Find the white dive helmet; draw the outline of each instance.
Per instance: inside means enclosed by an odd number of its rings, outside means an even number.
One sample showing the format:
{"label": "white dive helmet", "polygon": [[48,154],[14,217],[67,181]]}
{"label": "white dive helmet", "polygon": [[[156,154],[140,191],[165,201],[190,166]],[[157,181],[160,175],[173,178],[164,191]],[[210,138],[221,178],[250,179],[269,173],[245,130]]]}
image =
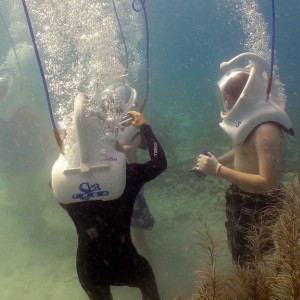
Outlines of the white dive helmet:
{"label": "white dive helmet", "polygon": [[[128,85],[123,85],[116,88],[116,97],[118,97],[121,102],[122,113],[125,114],[136,107],[136,102],[137,94],[136,90]],[[117,140],[120,145],[126,145],[130,143],[133,139],[139,132],[139,129],[131,125],[129,126],[121,126],[119,129],[118,135],[117,136]]]}
{"label": "white dive helmet", "polygon": [[117,87],[115,91],[116,91],[116,96],[120,102],[121,106],[122,112],[126,112],[125,113],[135,108],[136,104],[137,93],[135,89],[128,85],[122,85],[118,87]]}
{"label": "white dive helmet", "polygon": [[86,201],[102,200],[105,201],[118,199],[122,194],[125,188],[126,178],[126,157],[123,153],[115,151],[111,146],[106,147],[105,152],[100,154],[99,147],[96,147],[100,140],[96,141],[99,131],[102,125],[100,119],[92,117],[87,108],[88,107],[87,98],[84,94],[78,94],[74,103],[74,119],[76,127],[78,139],[78,163],[74,164],[67,154],[61,154],[53,166],[52,170],[51,179],[52,188],[54,196],[60,203],[65,204]]}
{"label": "white dive helmet", "polygon": [[[290,119],[283,109],[276,103],[276,97],[278,101],[278,98],[274,85],[272,85],[271,93],[268,99],[266,93],[267,89],[266,84],[267,78],[266,73],[268,73],[270,68],[269,64],[265,59],[258,55],[253,53],[243,53],[231,59],[229,62],[223,62],[220,67],[226,74],[219,80],[218,85],[223,96],[224,92],[224,88],[229,79],[233,78],[237,74],[241,72],[249,74],[249,77],[245,86],[241,94],[233,106],[229,111],[221,111],[221,117],[223,121],[219,124],[229,136],[234,144],[242,144],[253,129],[260,124],[267,122],[273,122],[277,124],[288,133],[293,135],[294,133]],[[234,66],[242,60],[249,61],[249,65],[243,69],[234,68]]]}
{"label": "white dive helmet", "polygon": [[126,112],[135,108],[136,104],[137,93],[135,89],[127,85],[123,84],[116,87],[112,85],[103,90],[100,97],[101,97],[101,104],[104,110],[112,110],[117,112],[118,113],[126,113]]}

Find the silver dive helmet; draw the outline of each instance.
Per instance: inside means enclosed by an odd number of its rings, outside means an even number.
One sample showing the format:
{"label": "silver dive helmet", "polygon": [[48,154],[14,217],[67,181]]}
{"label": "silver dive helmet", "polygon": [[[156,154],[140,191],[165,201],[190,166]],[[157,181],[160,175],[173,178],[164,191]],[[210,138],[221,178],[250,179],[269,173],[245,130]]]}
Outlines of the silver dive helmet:
{"label": "silver dive helmet", "polygon": [[101,97],[101,107],[104,112],[108,113],[112,113],[122,115],[120,114],[125,114],[136,106],[137,93],[135,89],[128,85],[120,85],[118,86],[110,86],[105,89],[101,94],[100,99]]}
{"label": "silver dive helmet", "polygon": [[[136,90],[129,85],[128,84],[126,85],[122,85],[116,88],[116,97],[120,103],[122,114],[125,115],[129,111],[135,109],[136,105],[137,98],[137,94]],[[139,129],[131,125],[132,126],[120,126],[117,138],[118,143],[123,146],[129,144],[139,132]]]}
{"label": "silver dive helmet", "polygon": [[[221,63],[220,68],[226,74],[217,82],[223,98],[225,97],[224,92],[227,82],[236,76],[241,73],[249,74],[248,79],[240,95],[233,106],[228,110],[226,106],[220,113],[222,120],[220,125],[229,136],[234,144],[242,144],[254,128],[263,123],[268,122],[274,122],[290,135],[294,134],[291,122],[285,111],[279,106],[278,102],[279,98],[276,87],[272,85],[270,96],[267,99],[267,75],[271,65],[262,57],[254,53],[247,53],[238,55],[229,61]],[[250,62],[245,68],[238,68],[235,66],[242,61]]]}
{"label": "silver dive helmet", "polygon": [[136,105],[137,93],[135,89],[128,85],[122,85],[116,88],[116,96],[119,100],[121,105],[121,109],[123,113],[126,113],[134,108],[135,108]]}

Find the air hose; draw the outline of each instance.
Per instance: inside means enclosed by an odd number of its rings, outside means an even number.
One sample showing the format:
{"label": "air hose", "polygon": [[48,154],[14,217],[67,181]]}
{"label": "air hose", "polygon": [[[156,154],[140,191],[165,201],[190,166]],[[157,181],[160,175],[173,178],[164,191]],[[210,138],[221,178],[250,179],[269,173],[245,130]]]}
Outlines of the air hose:
{"label": "air hose", "polygon": [[121,24],[117,11],[116,7],[115,2],[116,1],[112,0],[113,5],[115,14],[120,31],[124,47],[125,55],[125,76],[128,72],[128,51],[126,42],[123,32]]}
{"label": "air hose", "polygon": [[272,83],[273,75],[274,64],[275,50],[275,0],[272,0],[272,40],[271,53],[271,57],[270,70],[267,85],[267,92],[266,90],[267,97],[267,101],[269,98],[269,96],[271,92]]}
{"label": "air hose", "polygon": [[62,152],[63,152],[63,144],[58,130],[56,126],[51,105],[51,104],[48,87],[47,84],[41,61],[34,34],[28,10],[25,0],[22,0],[22,2],[26,18],[30,33],[38,65],[43,84],[47,102],[50,117],[52,125],[53,131],[57,144]]}

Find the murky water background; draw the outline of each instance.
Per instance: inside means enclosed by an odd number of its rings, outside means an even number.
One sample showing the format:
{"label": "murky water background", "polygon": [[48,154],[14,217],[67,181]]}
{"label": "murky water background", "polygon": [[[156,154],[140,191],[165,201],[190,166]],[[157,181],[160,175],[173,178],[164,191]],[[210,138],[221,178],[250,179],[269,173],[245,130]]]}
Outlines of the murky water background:
{"label": "murky water background", "polygon": [[[196,231],[202,229],[198,217],[207,218],[220,241],[225,239],[224,218],[224,192],[228,183],[221,180],[208,177],[202,182],[188,173],[198,153],[205,148],[218,155],[230,148],[230,141],[218,125],[220,120],[216,84],[221,75],[219,64],[244,51],[255,51],[269,59],[271,31],[271,1],[220,0],[212,1],[146,1],[150,36],[150,82],[149,97],[145,113],[166,151],[169,168],[161,177],[145,186],[145,195],[156,221],[154,229],[146,234],[152,251],[149,259],[154,269],[162,298],[168,300],[176,297],[191,298],[196,277],[194,273],[202,256],[197,245]],[[0,101],[0,259],[1,299],[9,300],[60,299],[88,299],[79,284],[75,270],[76,232],[69,218],[54,199],[48,184],[52,165],[60,153],[54,139],[46,100],[21,1],[0,0],[0,11],[4,21],[0,23],[0,55],[1,87],[10,92]],[[125,73],[125,51],[111,1],[75,0],[64,2],[54,0],[28,1],[28,5],[49,88],[52,107],[58,126],[66,126],[64,117],[72,111],[74,96],[79,92],[85,92],[92,100],[107,86]],[[288,138],[283,178],[287,181],[299,171],[299,98],[298,71],[300,46],[297,21],[300,13],[300,4],[295,0],[288,3],[276,1],[276,83],[281,93],[281,100],[292,120],[296,134],[294,138]],[[131,1],[118,0],[116,4],[127,44],[129,56],[128,76],[136,88],[140,100],[145,96],[145,74],[146,40],[143,16],[131,10]],[[140,299],[139,291],[127,288],[113,288],[115,299]],[[230,266],[227,249],[224,242],[220,266]],[[145,159],[145,154],[140,152],[140,159]]]}

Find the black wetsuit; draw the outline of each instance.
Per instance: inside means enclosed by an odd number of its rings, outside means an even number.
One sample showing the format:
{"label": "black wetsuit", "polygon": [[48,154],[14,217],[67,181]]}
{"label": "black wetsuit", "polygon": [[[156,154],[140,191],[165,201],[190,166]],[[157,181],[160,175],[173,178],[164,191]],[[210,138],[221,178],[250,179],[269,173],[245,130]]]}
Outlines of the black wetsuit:
{"label": "black wetsuit", "polygon": [[153,133],[149,125],[143,125],[141,128],[141,134],[145,137],[151,160],[143,164],[127,164],[126,169],[126,184],[125,189],[121,197],[115,200],[107,201],[96,200],[92,201],[80,202],[62,205],[67,211],[75,224],[78,235],[77,264],[78,277],[83,288],[89,296],[91,300],[104,300],[113,299],[110,290],[110,285],[125,285],[140,288],[144,300],[158,300],[159,297],[155,279],[151,266],[145,258],[138,254],[132,242],[130,235],[130,223],[135,199],[141,187],[147,182],[155,178],[163,172],[167,166],[165,155],[163,150]]}

